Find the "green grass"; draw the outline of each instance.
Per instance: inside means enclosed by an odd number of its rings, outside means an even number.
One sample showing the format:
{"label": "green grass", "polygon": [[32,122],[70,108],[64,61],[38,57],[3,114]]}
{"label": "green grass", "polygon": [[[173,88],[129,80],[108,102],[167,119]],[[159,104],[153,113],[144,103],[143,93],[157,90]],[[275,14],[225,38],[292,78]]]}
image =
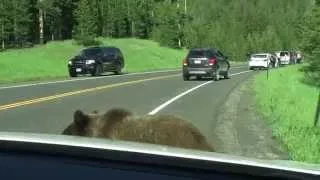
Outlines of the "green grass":
{"label": "green grass", "polygon": [[[37,80],[68,77],[67,62],[72,56],[79,52],[83,47],[76,45],[74,41],[68,40],[70,41],[63,41],[51,42],[43,46],[39,46],[29,49],[11,50],[5,51],[0,53],[0,65],[1,69],[0,74],[0,83],[16,82],[23,81]],[[126,64],[125,71],[129,72],[146,71],[164,69],[181,67],[181,62],[185,55],[187,50],[177,50],[159,46],[158,43],[149,40],[127,39],[101,39],[105,45],[110,45],[119,47],[124,53]]]}
{"label": "green grass", "polygon": [[[26,81],[50,79],[59,79],[68,77],[67,62],[71,57],[79,52],[83,47],[75,44],[71,39],[67,41],[61,41],[51,42],[43,46],[38,46],[33,48],[16,50],[11,50],[0,52],[0,65],[1,69],[0,74],[0,84],[6,83]],[[181,67],[182,60],[186,55],[187,49],[179,50],[159,46],[159,44],[150,40],[143,40],[131,38],[125,39],[114,39],[100,38],[104,45],[120,47],[125,57],[126,65],[124,71],[129,72],[136,72],[177,68]],[[232,62],[232,65],[241,64],[239,63]]]}
{"label": "green grass", "polygon": [[318,93],[317,89],[302,83],[303,73],[299,71],[300,66],[293,66],[291,67],[283,68],[271,71],[269,80],[266,79],[266,73],[262,73],[257,76],[255,80],[255,84],[256,98],[260,112],[263,114],[272,127],[274,135],[283,142],[289,153],[292,160],[313,163],[320,163],[320,127],[313,127]]}

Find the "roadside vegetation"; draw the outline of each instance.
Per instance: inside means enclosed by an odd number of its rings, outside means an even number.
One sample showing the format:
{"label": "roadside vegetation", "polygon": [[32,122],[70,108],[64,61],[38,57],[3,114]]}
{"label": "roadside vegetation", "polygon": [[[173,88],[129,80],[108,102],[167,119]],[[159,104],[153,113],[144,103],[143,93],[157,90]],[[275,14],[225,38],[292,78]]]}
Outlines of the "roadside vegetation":
{"label": "roadside vegetation", "polygon": [[281,140],[288,150],[290,155],[293,160],[314,163],[320,163],[320,101],[320,70],[320,49],[319,45],[320,39],[320,29],[318,28],[320,23],[320,0],[316,0],[312,10],[303,16],[303,22],[299,25],[301,34],[302,42],[299,46],[305,54],[305,60],[306,64],[302,66],[293,66],[271,71],[269,81],[266,77],[266,73],[262,73],[256,77],[255,85],[256,97],[260,112],[263,114],[273,128],[274,136]]}
{"label": "roadside vegetation", "polygon": [[[1,69],[0,74],[0,83],[3,83],[32,80],[37,80],[69,77],[67,66],[68,59],[75,55],[83,47],[70,40],[65,41],[58,41],[47,43],[46,45],[37,47],[17,50],[10,50],[0,53],[0,65]],[[149,40],[129,39],[111,39],[101,38],[100,41],[107,45],[116,46],[122,49],[125,57],[126,65],[124,71],[131,72],[157,70],[175,68],[181,67],[181,63],[186,54],[186,50],[177,50],[165,47],[161,47],[158,43]]]}
{"label": "roadside vegetation", "polygon": [[316,110],[318,91],[316,87],[303,83],[304,75],[300,70],[302,66],[290,66],[292,67],[281,68],[270,72],[270,76],[268,81],[266,73],[262,73],[256,77],[255,86],[256,97],[259,109],[271,126],[273,130],[273,135],[283,142],[289,153],[292,160],[301,161],[312,163],[320,163],[320,127],[314,127],[314,121]]}
{"label": "roadside vegetation", "polygon": [[[263,0],[256,1],[248,0],[239,1],[211,0],[132,0],[128,1],[108,0],[2,0],[0,4],[0,24],[2,28],[0,35],[1,46],[0,63],[2,70],[0,74],[0,83],[27,80],[67,77],[67,70],[65,64],[66,59],[78,51],[81,46],[97,45],[102,43],[117,46],[124,52],[127,59],[127,71],[136,71],[180,67],[181,61],[184,56],[185,49],[196,47],[215,47],[221,49],[224,54],[230,57],[230,61],[239,62],[245,61],[248,52],[272,51],[286,49],[290,50],[297,49],[301,38],[300,25],[303,21],[304,15],[312,5],[313,0],[299,0],[285,1],[271,0],[267,1]],[[18,50],[14,51],[10,49],[34,46],[35,48]],[[43,34],[39,33],[42,26]],[[258,9],[264,9],[264,11],[255,11]],[[127,38],[116,40],[114,38]],[[42,47],[37,45],[44,43]],[[180,49],[173,50],[168,48]],[[140,41],[136,39],[144,39]]]}
{"label": "roadside vegetation", "polygon": [[[124,1],[112,0],[0,0],[0,26],[5,27],[0,33],[0,38],[3,49],[24,46],[26,42],[34,44],[56,40],[63,40],[76,39],[79,44],[85,45],[100,44],[93,39],[97,37],[124,38],[132,37],[144,39],[152,39],[164,46],[175,48],[187,48],[208,46],[220,48],[233,61],[245,61],[248,52],[269,51],[286,49],[290,50],[297,49],[301,36],[299,25],[302,21],[303,16],[312,4],[313,0],[292,0],[288,1],[270,0],[235,0],[231,1],[221,0],[131,0]],[[43,39],[40,39],[39,30],[40,25],[39,18],[43,16]]]}

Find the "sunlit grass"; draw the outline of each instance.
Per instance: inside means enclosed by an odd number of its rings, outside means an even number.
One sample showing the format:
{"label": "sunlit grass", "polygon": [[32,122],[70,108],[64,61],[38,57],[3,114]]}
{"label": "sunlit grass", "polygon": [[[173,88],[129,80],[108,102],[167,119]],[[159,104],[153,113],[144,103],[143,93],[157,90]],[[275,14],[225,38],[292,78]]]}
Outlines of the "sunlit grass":
{"label": "sunlit grass", "polygon": [[165,47],[162,47],[156,42],[148,40],[134,39],[107,39],[103,38],[105,39],[101,39],[104,44],[108,46],[112,45],[120,48],[125,56],[126,64],[125,70],[129,72],[142,71],[146,71],[162,69],[175,68],[180,68],[182,63],[183,58],[186,56],[187,50],[178,50]]}
{"label": "sunlit grass", "polygon": [[[43,46],[38,46],[33,48],[16,50],[11,50],[0,52],[0,65],[1,69],[0,74],[0,83],[17,82],[23,81],[38,80],[60,78],[68,78],[67,62],[72,56],[79,52],[83,47],[75,44],[71,39],[67,41],[61,41],[51,42]],[[157,70],[176,68],[180,68],[183,59],[187,53],[186,49],[181,50],[173,49],[166,47],[162,47],[156,42],[149,40],[144,40],[131,38],[119,39],[99,38],[103,43],[104,45],[111,46],[115,46],[120,48],[124,54],[126,63],[124,71],[129,72],[135,72]],[[240,63],[232,62],[232,65],[242,64]]]}
{"label": "sunlit grass", "polygon": [[[17,82],[24,81],[48,79],[59,78],[68,78],[67,62],[72,56],[79,52],[83,47],[75,44],[71,39],[67,41],[61,41],[51,42],[43,46],[38,46],[33,48],[16,50],[11,50],[0,52],[0,65],[1,69],[0,74],[0,83]],[[121,39],[99,38],[103,43],[104,45],[111,46],[115,46],[120,48],[124,54],[126,63],[124,71],[129,72],[134,72],[180,68],[183,59],[187,53],[186,49],[179,50],[166,47],[162,47],[156,42],[149,40],[134,39],[134,38]],[[232,65],[242,64],[240,63],[232,62]]]}
{"label": "sunlit grass", "polygon": [[[68,41],[63,41],[51,42],[43,46],[38,46],[33,48],[16,50],[9,50],[0,53],[0,65],[1,69],[0,74],[0,83],[15,82],[19,81],[36,80],[56,78],[63,78],[68,77],[67,62],[72,56],[79,52],[82,47],[70,40]],[[181,67],[181,62],[186,54],[186,50],[177,50],[159,46],[158,43],[149,40],[127,39],[101,39],[105,45],[119,47],[122,51],[125,57],[126,64],[125,71],[129,72],[146,71]]]}
{"label": "sunlit grass", "polygon": [[263,114],[273,128],[274,135],[284,143],[288,150],[290,155],[293,160],[314,163],[320,163],[320,127],[313,127],[316,108],[317,96],[318,92],[316,88],[304,84],[300,81],[303,77],[303,73],[298,71],[301,66],[291,66],[293,67],[282,68],[278,70],[271,71],[269,81],[266,77],[266,73],[262,73],[256,77],[255,84],[256,97],[260,112]]}

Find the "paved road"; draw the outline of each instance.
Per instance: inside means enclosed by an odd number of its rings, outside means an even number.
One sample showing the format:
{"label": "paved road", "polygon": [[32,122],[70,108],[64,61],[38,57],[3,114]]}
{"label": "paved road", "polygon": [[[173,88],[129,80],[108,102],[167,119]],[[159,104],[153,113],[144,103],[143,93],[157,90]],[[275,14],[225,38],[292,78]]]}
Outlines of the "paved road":
{"label": "paved road", "polygon": [[230,92],[242,82],[255,72],[247,72],[247,66],[236,66],[231,70],[231,74],[235,74],[228,80],[222,80],[218,82],[206,81],[193,81],[183,82],[181,76],[181,71],[162,72],[124,75],[116,76],[107,76],[96,78],[80,78],[69,81],[43,83],[30,85],[19,85],[12,87],[0,87],[0,131],[36,132],[37,133],[52,133],[59,134],[72,120],[73,112],[77,109],[81,109],[87,112],[94,110],[104,111],[113,107],[120,107],[127,108],[134,112],[139,114],[156,113],[167,113],[180,115],[195,124],[205,134],[210,134],[219,108]]}

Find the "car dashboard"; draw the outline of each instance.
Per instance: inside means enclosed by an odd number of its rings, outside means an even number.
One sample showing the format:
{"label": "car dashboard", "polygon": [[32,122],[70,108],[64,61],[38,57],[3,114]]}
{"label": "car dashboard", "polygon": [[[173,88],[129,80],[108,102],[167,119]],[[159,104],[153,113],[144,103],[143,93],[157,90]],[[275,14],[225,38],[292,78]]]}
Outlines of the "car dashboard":
{"label": "car dashboard", "polygon": [[[160,179],[173,180],[188,180],[195,179],[242,180],[269,179],[275,180],[296,179],[307,180],[319,179],[320,172],[315,170],[300,170],[294,171],[288,167],[284,168],[272,168],[268,167],[262,163],[253,164],[246,160],[236,160],[213,154],[207,153],[160,146],[152,146],[132,143],[108,141],[108,143],[103,143],[105,141],[82,138],[76,141],[75,137],[62,136],[58,136],[44,140],[45,135],[32,135],[27,137],[23,135],[8,136],[0,133],[0,175],[1,179],[26,179],[41,180],[45,179],[50,180],[75,179],[79,180],[94,179],[122,179],[156,180]],[[87,142],[94,141],[89,145]],[[240,163],[232,163],[232,161],[238,162]],[[205,155],[198,155],[205,153]]]}

